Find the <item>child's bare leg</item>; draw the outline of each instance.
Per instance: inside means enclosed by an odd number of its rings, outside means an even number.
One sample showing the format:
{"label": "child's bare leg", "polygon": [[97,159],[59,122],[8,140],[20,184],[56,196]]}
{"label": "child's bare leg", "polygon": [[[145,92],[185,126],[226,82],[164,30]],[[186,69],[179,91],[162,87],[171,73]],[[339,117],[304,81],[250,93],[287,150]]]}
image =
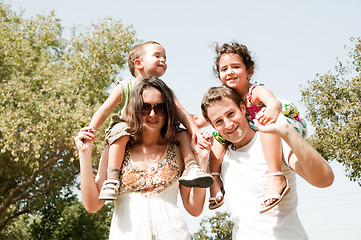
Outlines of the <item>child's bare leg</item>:
{"label": "child's bare leg", "polygon": [[[273,134],[260,133],[261,140],[263,152],[268,166],[269,173],[276,173],[281,172],[282,155],[282,151],[281,142],[279,137]],[[274,175],[268,177],[267,188],[265,196],[280,195],[285,187],[286,185],[286,178],[282,175]],[[278,199],[273,198],[268,200],[264,203],[265,207],[270,205]]]}
{"label": "child's bare leg", "polygon": [[204,169],[200,168],[199,164],[196,160],[196,158],[192,150],[191,145],[191,137],[187,132],[183,131],[177,134],[177,139],[180,143],[180,149],[184,162],[184,170],[182,175],[179,180],[180,184],[181,184],[187,187],[195,187],[206,188],[212,185],[214,180],[210,174],[206,172],[207,170],[207,166],[202,166]]}
{"label": "child's bare leg", "polygon": [[103,187],[100,193],[99,199],[106,200],[116,200],[119,188],[119,183],[120,169],[123,161],[126,145],[130,138],[129,134],[121,137],[109,146],[109,156],[107,172],[107,180],[104,182]]}
{"label": "child's bare leg", "polygon": [[210,171],[214,179],[214,183],[213,184],[210,188],[210,196],[209,203],[210,201],[209,207],[212,211],[213,210],[219,207],[223,204],[224,198],[223,183],[220,177],[221,165],[225,151],[226,151],[226,146],[221,144],[217,141],[215,141],[210,154]]}

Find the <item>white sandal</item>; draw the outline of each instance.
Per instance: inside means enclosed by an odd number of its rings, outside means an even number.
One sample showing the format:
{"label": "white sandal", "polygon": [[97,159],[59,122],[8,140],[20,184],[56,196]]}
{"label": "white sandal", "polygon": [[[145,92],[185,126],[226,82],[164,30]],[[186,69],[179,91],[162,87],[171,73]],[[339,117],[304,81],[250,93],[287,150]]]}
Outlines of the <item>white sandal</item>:
{"label": "white sandal", "polygon": [[[261,214],[266,212],[278,205],[288,192],[291,190],[289,186],[288,180],[285,175],[281,172],[277,172],[275,173],[271,173],[267,174],[267,177],[276,176],[282,176],[284,177],[286,181],[286,185],[283,189],[280,195],[279,194],[275,194],[267,196],[263,201],[262,207],[260,211]],[[272,203],[269,206],[265,206],[265,202],[272,199],[278,199]]]}
{"label": "white sandal", "polygon": [[[224,202],[224,196],[225,192],[223,188],[221,188],[221,192],[217,192],[216,196],[214,197],[210,197],[209,200],[209,206],[208,206],[210,210],[214,210],[222,206]],[[219,176],[221,175],[217,172],[212,172],[211,175],[214,176],[216,175]],[[217,201],[217,197],[218,198],[221,197],[221,200],[219,201]],[[211,202],[212,201],[216,202],[213,205]]]}

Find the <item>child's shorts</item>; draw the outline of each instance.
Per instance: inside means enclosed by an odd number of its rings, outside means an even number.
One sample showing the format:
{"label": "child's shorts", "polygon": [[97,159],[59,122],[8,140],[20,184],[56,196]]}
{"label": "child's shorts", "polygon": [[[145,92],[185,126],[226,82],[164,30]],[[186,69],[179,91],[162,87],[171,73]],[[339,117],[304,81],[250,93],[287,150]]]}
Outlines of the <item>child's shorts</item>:
{"label": "child's shorts", "polygon": [[108,128],[105,133],[106,133],[105,139],[107,144],[110,145],[123,136],[131,135],[127,132],[128,128],[128,126],[125,122],[121,121],[123,122],[115,122],[111,124]]}

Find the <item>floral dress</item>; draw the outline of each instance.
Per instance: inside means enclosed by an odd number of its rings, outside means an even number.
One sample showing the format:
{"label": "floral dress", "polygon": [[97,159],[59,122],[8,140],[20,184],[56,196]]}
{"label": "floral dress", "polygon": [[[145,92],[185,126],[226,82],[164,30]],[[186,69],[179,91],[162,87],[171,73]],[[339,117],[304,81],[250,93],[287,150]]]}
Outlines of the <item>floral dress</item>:
{"label": "floral dress", "polygon": [[[296,106],[292,102],[283,99],[279,99],[282,105],[282,109],[281,111],[283,115],[287,117],[287,121],[296,129],[298,133],[300,133],[303,138],[306,138],[307,134],[307,127],[306,123],[300,114]],[[263,84],[256,82],[250,88],[247,95],[248,106],[247,108],[247,116],[250,121],[249,122],[250,126],[255,130],[257,130],[253,121],[257,113],[264,107],[267,107],[262,103],[255,105],[251,104],[252,95],[252,91],[255,87],[263,85]],[[213,136],[222,144],[227,144],[226,140],[223,139],[218,132],[212,132]]]}
{"label": "floral dress", "polygon": [[109,239],[129,239],[150,240],[177,239],[182,240],[190,238],[186,224],[181,215],[177,205],[177,199],[179,184],[178,180],[181,174],[179,170],[177,162],[181,160],[179,149],[173,144],[167,146],[165,153],[156,166],[148,171],[136,167],[130,154],[129,147],[126,150],[122,166],[121,179],[121,190],[117,200],[115,202],[115,206],[110,231]]}

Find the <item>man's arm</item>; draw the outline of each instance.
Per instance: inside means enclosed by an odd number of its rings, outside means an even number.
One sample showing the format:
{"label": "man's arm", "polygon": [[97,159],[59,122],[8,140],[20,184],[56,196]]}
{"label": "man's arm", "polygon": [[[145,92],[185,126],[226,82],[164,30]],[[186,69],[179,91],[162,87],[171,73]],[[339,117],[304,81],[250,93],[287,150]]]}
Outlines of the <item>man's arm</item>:
{"label": "man's arm", "polygon": [[305,141],[292,125],[288,123],[286,118],[282,113],[278,117],[277,121],[273,124],[265,126],[260,124],[256,121],[255,122],[257,128],[262,132],[275,134],[282,138],[291,148],[292,150],[288,160],[289,162],[289,166],[299,175],[312,185],[318,187],[322,188],[330,186],[333,182],[334,176],[332,169],[322,156]]}

